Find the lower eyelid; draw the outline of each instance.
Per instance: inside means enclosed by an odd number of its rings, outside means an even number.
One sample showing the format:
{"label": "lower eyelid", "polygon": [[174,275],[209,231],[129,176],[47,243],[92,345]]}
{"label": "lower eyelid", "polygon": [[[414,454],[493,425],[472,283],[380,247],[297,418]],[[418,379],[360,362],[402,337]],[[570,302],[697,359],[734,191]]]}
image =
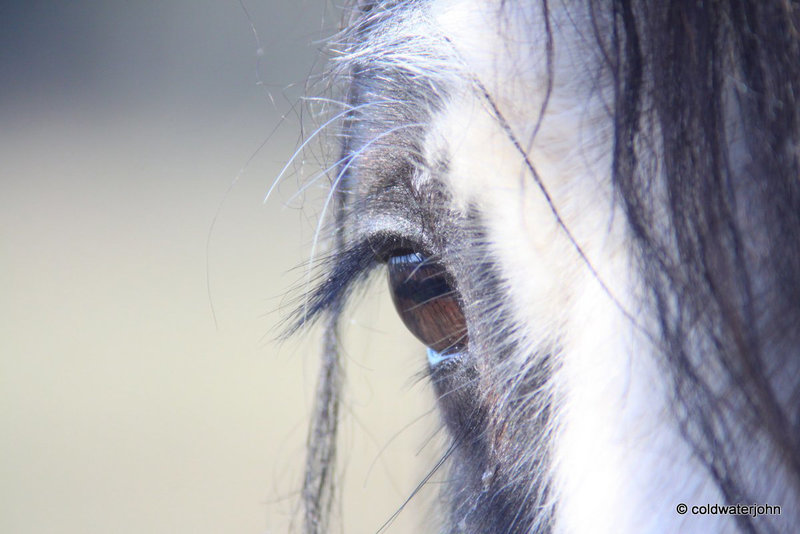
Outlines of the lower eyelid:
{"label": "lower eyelid", "polygon": [[462,358],[463,352],[456,352],[448,354],[443,354],[434,350],[427,346],[427,357],[429,364],[432,368],[437,366],[445,362],[451,361]]}

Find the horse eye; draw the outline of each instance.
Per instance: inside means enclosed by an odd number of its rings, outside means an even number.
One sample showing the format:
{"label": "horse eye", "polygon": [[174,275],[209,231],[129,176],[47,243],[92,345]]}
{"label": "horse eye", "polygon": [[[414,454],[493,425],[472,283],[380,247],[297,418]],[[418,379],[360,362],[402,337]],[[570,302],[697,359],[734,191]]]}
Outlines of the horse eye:
{"label": "horse eye", "polygon": [[429,359],[433,365],[464,350],[468,340],[466,322],[457,291],[452,287],[445,270],[440,264],[417,253],[406,253],[391,257],[387,262],[389,286],[395,306],[406,327],[420,340],[429,347]]}

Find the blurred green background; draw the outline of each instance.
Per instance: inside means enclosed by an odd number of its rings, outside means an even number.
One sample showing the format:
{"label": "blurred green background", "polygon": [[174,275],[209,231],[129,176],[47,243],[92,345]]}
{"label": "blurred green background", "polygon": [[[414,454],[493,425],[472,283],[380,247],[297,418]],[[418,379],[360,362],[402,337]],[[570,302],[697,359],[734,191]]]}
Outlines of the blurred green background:
{"label": "blurred green background", "polygon": [[[293,165],[276,194],[264,205],[263,196],[307,129],[321,120],[301,117],[293,107],[321,68],[320,48],[337,27],[341,15],[321,1],[74,1],[0,3],[0,372],[0,533],[155,533],[280,533],[299,526],[297,504],[307,420],[315,379],[319,335],[313,331],[284,344],[273,342],[297,284],[301,284],[327,181],[323,180],[299,197],[294,193],[318,168],[317,152],[306,153],[304,165]],[[422,351],[395,317],[380,281],[372,285],[361,305],[347,315],[348,390],[342,439],[343,499],[336,511],[344,532],[375,532],[403,502],[436,459],[435,417],[429,387],[419,377],[425,363]],[[387,531],[427,531],[431,496],[420,496]]]}

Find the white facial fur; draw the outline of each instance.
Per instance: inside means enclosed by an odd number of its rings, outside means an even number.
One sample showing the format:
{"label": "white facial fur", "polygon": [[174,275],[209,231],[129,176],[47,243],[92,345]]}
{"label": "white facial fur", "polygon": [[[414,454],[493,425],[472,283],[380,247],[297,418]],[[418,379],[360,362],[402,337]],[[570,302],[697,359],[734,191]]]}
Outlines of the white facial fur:
{"label": "white facial fur", "polygon": [[[609,74],[585,40],[592,39],[585,14],[567,13],[561,5],[551,7],[554,54],[552,88],[544,118],[539,114],[548,89],[546,39],[539,6],[499,8],[499,3],[449,0],[431,3],[422,19],[446,36],[460,65],[462,84],[451,85],[444,110],[436,115],[424,148],[429,158],[446,151],[450,162],[446,183],[458,207],[477,206],[485,219],[493,254],[512,290],[514,319],[527,327],[518,357],[533,353],[536,345],[560,344],[559,367],[553,379],[562,407],[557,416],[552,478],[556,481],[556,524],[558,532],[723,532],[734,528],[727,517],[679,515],[675,506],[722,502],[707,474],[682,440],[670,415],[665,375],[656,362],[647,332],[655,331],[638,300],[639,285],[621,208],[614,201],[611,181],[612,127]],[[542,183],[538,185],[518,148],[513,144],[491,104],[473,82],[483,86],[520,143]],[[559,224],[554,207],[567,230]]]}

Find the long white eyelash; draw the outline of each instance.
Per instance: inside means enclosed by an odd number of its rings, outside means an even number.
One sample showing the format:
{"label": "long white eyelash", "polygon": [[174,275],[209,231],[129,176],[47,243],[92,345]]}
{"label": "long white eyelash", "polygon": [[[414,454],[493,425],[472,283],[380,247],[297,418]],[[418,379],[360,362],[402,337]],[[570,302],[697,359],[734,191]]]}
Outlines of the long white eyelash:
{"label": "long white eyelash", "polygon": [[289,159],[273,181],[262,202],[266,204],[271,195],[280,182],[286,172],[295,160],[312,141],[323,131],[328,127],[338,122],[347,115],[361,109],[376,105],[384,104],[383,100],[378,102],[370,102],[359,105],[340,112],[329,119],[308,136]]}

